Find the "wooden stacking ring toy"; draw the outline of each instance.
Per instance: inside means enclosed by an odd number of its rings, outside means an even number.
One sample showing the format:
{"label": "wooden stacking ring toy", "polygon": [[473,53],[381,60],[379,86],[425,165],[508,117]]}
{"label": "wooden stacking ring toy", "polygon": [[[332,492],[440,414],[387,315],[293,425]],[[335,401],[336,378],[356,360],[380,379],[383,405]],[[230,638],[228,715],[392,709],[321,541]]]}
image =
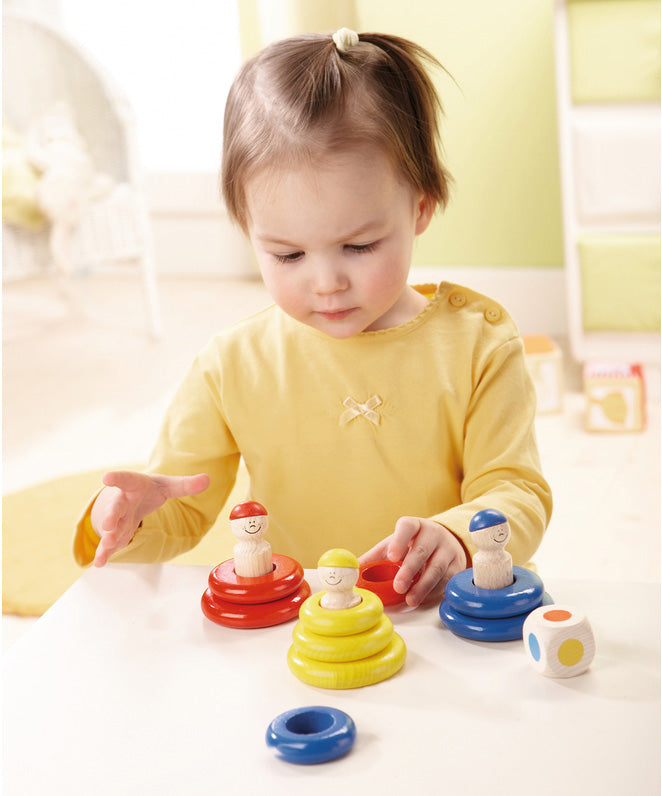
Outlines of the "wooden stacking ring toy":
{"label": "wooden stacking ring toy", "polygon": [[473,584],[473,568],[466,569],[451,578],[446,588],[445,597],[439,609],[440,616],[445,625],[456,635],[480,641],[503,641],[521,639],[523,624],[529,614],[540,606],[554,603],[551,597],[546,593],[541,579],[534,573],[521,567],[513,566],[513,584],[501,589],[482,589]]}
{"label": "wooden stacking ring toy", "polygon": [[517,567],[513,567],[513,584],[501,589],[485,589],[474,586],[472,569],[465,569],[452,578],[445,589],[445,600],[456,610],[473,617],[492,618],[509,617],[529,612],[540,605],[544,590],[543,583],[539,576],[531,571]]}
{"label": "wooden stacking ring toy", "polygon": [[275,625],[296,618],[303,603],[310,594],[310,587],[304,579],[303,569],[299,563],[286,556],[273,554],[273,572],[257,577],[238,577],[234,570],[234,560],[230,559],[214,568],[208,577],[208,587],[201,598],[201,605],[204,615],[215,623],[234,628],[257,628]]}
{"label": "wooden stacking ring toy", "polygon": [[355,724],[351,717],[342,711],[331,707],[316,706],[293,709],[282,713],[271,722],[266,732],[266,741],[268,745],[274,747],[281,758],[291,763],[304,764],[313,764],[325,762],[335,759],[347,753],[354,744],[356,736]]}
{"label": "wooden stacking ring toy", "polygon": [[377,653],[385,648],[394,632],[392,621],[383,613],[376,625],[368,630],[342,637],[321,635],[312,631],[301,621],[296,624],[293,631],[293,643],[300,649],[307,650],[308,654],[318,661],[353,661],[359,654],[364,657],[369,657]]}
{"label": "wooden stacking ring toy", "polygon": [[384,606],[392,606],[404,603],[406,594],[397,593],[393,587],[393,581],[401,566],[402,562],[394,562],[387,560],[383,560],[362,565],[359,570],[359,576],[356,586],[371,591],[379,597]]}
{"label": "wooden stacking ring toy", "polygon": [[359,633],[374,627],[383,614],[383,606],[379,598],[372,592],[361,589],[356,589],[362,599],[356,606],[334,610],[324,609],[320,603],[321,593],[316,594],[302,605],[299,616],[304,625],[311,631],[328,636],[346,636],[350,634]]}
{"label": "wooden stacking ring toy", "polygon": [[391,677],[403,666],[406,655],[406,647],[400,636],[394,632],[391,620],[383,614],[383,604],[376,595],[364,589],[355,589],[362,601],[350,608],[336,609],[323,608],[320,603],[323,592],[316,593],[305,601],[300,610],[300,619],[293,631],[293,643],[289,649],[287,658],[290,669],[303,682],[315,686],[333,689],[355,688],[373,684]]}
{"label": "wooden stacking ring toy", "polygon": [[255,577],[243,577],[236,575],[234,568],[234,559],[230,559],[220,564],[212,570],[209,576],[209,587],[214,595],[223,600],[235,603],[258,603],[269,602],[291,594],[300,584],[303,578],[303,571],[301,565],[293,559],[283,555],[273,554],[272,558],[274,566],[273,572],[266,575]]}

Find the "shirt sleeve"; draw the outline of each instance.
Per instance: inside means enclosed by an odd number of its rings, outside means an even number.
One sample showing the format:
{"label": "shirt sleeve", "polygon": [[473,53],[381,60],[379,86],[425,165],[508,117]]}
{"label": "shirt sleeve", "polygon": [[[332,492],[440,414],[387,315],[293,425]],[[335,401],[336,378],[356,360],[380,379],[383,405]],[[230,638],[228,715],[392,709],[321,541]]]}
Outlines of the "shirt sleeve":
{"label": "shirt sleeve", "polygon": [[[203,472],[210,476],[210,485],[206,491],[196,496],[168,500],[161,508],[145,517],[128,546],[111,557],[111,561],[145,563],[166,561],[193,548],[212,526],[234,486],[240,459],[240,455],[223,413],[220,371],[213,367],[213,353],[207,353],[196,360],[177,391],[165,417],[154,451],[145,472],[172,475],[193,475]],[[83,567],[92,563],[99,540],[89,520],[94,497],[88,505],[76,527],[73,547],[75,560]]]}
{"label": "shirt sleeve", "polygon": [[511,534],[508,549],[515,565],[526,566],[541,542],[552,512],[551,490],[542,474],[534,427],[536,404],[535,390],[527,368],[521,338],[515,337],[503,343],[482,363],[478,363],[473,375],[474,387],[467,413],[464,440],[461,504],[433,517],[463,541],[472,555],[477,550],[470,540],[469,523],[475,512],[488,508],[500,510],[509,519]]}
{"label": "shirt sleeve", "polygon": [[101,489],[90,499],[76,525],[73,543],[73,552],[75,561],[81,566],[88,566],[93,561],[99,542],[99,537],[94,530],[91,521],[91,509]]}

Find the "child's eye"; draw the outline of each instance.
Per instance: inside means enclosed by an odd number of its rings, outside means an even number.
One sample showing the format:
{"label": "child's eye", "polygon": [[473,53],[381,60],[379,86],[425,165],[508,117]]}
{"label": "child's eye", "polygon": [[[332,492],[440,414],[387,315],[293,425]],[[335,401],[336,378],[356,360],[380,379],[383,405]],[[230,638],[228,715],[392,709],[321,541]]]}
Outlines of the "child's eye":
{"label": "child's eye", "polygon": [[288,254],[274,254],[273,256],[276,262],[285,264],[292,263],[297,261],[303,257],[303,252],[295,252]]}
{"label": "child's eye", "polygon": [[371,242],[371,243],[359,245],[347,245],[346,248],[353,252],[361,254],[369,253],[375,250],[377,246],[377,242]]}

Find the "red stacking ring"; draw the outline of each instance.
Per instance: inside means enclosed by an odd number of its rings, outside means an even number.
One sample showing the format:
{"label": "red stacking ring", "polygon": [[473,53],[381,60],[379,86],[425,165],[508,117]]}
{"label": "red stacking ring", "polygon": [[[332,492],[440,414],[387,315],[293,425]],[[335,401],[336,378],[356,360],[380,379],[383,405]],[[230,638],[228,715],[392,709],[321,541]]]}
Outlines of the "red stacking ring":
{"label": "red stacking ring", "polygon": [[234,570],[234,559],[229,559],[215,567],[210,574],[208,580],[209,590],[215,599],[240,604],[266,603],[283,598],[297,590],[302,582],[304,575],[303,569],[297,561],[287,556],[273,554],[274,571],[263,576],[253,577],[237,576]]}
{"label": "red stacking ring", "polygon": [[231,602],[216,599],[209,589],[205,591],[201,599],[201,605],[204,615],[215,623],[234,628],[260,628],[279,624],[297,618],[301,604],[309,597],[311,592],[309,584],[304,580],[295,592],[275,601],[252,604]]}
{"label": "red stacking ring", "polygon": [[395,562],[383,560],[362,565],[359,570],[359,576],[356,586],[370,591],[377,595],[385,606],[397,605],[404,602],[406,595],[396,592],[393,587],[393,581],[401,566],[402,562]]}

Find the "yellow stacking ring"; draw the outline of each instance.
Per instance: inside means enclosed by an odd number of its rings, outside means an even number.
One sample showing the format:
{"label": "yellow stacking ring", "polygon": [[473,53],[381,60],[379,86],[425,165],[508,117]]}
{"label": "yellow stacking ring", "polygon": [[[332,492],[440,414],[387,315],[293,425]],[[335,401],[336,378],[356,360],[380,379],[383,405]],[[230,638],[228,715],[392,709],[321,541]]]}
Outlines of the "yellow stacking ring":
{"label": "yellow stacking ring", "polygon": [[331,689],[346,689],[362,687],[382,681],[394,675],[403,665],[406,655],[406,649],[403,639],[395,632],[386,648],[374,655],[358,660],[339,663],[318,661],[307,657],[294,644],[290,647],[287,658],[289,667],[298,678],[309,685]]}
{"label": "yellow stacking ring", "polygon": [[320,602],[323,592],[319,592],[306,599],[300,608],[299,617],[306,628],[315,633],[326,636],[345,636],[363,632],[374,626],[379,620],[383,613],[383,605],[377,596],[368,590],[356,589],[362,599],[360,603],[350,608],[333,610],[322,608]]}
{"label": "yellow stacking ring", "polygon": [[354,661],[372,656],[384,649],[388,644],[393,634],[393,622],[383,613],[375,626],[365,631],[341,637],[337,636],[322,635],[311,631],[301,620],[296,624],[293,631],[293,643],[306,657],[318,661],[333,661],[337,662]]}

